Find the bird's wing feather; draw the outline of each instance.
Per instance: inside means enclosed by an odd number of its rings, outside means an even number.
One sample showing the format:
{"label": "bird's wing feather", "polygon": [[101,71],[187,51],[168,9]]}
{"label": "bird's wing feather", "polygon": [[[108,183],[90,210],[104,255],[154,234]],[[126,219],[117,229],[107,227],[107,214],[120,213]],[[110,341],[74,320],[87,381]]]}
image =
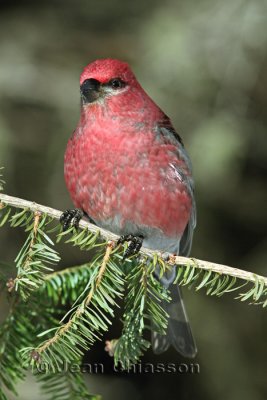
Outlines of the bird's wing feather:
{"label": "bird's wing feather", "polygon": [[178,133],[176,132],[167,116],[166,115],[162,122],[159,123],[156,128],[157,133],[161,138],[164,141],[175,145],[177,150],[177,157],[182,160],[183,160],[186,167],[187,173],[182,173],[184,172],[179,169],[178,173],[182,178],[185,185],[189,193],[192,200],[192,206],[190,218],[182,237],[180,244],[179,255],[184,256],[188,256],[190,252],[193,238],[193,232],[196,225],[196,207],[194,195],[194,181],[192,177],[192,166],[191,161],[188,154]]}
{"label": "bird's wing feather", "polygon": [[[166,335],[161,335],[154,332],[152,334],[152,345],[153,351],[157,354],[164,352],[172,345],[183,356],[192,358],[197,354],[197,348],[192,333],[189,320],[185,308],[180,288],[171,284],[169,288],[172,299],[170,303],[164,302],[161,305],[168,314],[169,316],[168,326]],[[182,237],[180,244],[179,255],[188,256],[190,252],[192,243],[194,229],[196,225],[196,206],[194,196],[194,182],[192,178],[192,171],[191,162],[182,142],[180,137],[171,125],[169,120],[166,118],[166,123],[162,126],[158,126],[158,130],[165,140],[171,143],[175,143],[177,147],[178,157],[183,159],[188,169],[189,174],[182,174],[183,180],[192,199],[192,208],[190,218]],[[163,279],[163,284],[167,281]],[[181,174],[181,170],[177,172]]]}

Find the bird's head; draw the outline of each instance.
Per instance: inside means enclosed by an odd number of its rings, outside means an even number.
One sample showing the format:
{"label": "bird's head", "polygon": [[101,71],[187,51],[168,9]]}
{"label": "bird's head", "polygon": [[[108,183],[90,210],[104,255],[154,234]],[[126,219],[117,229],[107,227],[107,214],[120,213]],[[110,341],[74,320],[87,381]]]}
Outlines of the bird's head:
{"label": "bird's head", "polygon": [[127,63],[112,59],[100,59],[102,60],[97,60],[85,67],[80,78],[80,89],[82,105],[87,105],[93,103],[101,103],[107,98],[124,94],[128,91],[135,87],[138,87],[139,85],[133,73]]}

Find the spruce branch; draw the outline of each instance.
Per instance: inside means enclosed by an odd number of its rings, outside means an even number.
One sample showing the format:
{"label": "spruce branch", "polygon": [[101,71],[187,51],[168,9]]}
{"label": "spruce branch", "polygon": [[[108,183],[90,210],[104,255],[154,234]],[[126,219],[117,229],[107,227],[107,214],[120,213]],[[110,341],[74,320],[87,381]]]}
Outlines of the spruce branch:
{"label": "spruce branch", "polygon": [[[41,361],[47,363],[47,371],[60,372],[64,363],[78,362],[82,355],[82,350],[88,350],[96,339],[100,338],[102,332],[106,330],[111,323],[110,319],[114,314],[113,308],[117,305],[114,297],[122,297],[123,284],[122,273],[116,262],[112,259],[114,248],[113,242],[109,242],[106,249],[104,256],[97,254],[89,267],[91,270],[90,279],[85,288],[74,304],[71,310],[66,316],[70,316],[68,321],[56,329],[52,337],[46,340],[36,348],[24,348],[23,355],[27,363],[31,363],[31,365],[38,365]],[[51,330],[43,333],[42,335],[52,332]],[[113,257],[118,257],[115,253]]]}
{"label": "spruce branch", "polygon": [[132,266],[126,278],[128,285],[128,292],[125,297],[125,308],[123,316],[123,327],[122,336],[117,340],[106,344],[106,350],[114,354],[114,360],[116,365],[120,363],[123,368],[129,368],[131,364],[135,364],[143,354],[146,349],[150,347],[150,341],[144,339],[143,334],[145,329],[154,331],[160,334],[165,335],[168,322],[168,315],[161,305],[162,301],[170,301],[167,290],[159,282],[154,275],[157,263],[144,257],[141,261],[137,262]]}
{"label": "spruce branch", "polygon": [[25,379],[26,366],[22,364],[21,359],[20,351],[30,344],[38,344],[38,339],[36,336],[36,330],[42,330],[47,329],[47,326],[55,325],[56,321],[52,315],[53,311],[40,296],[33,297],[29,308],[29,302],[21,301],[20,297],[16,294],[11,296],[11,304],[8,315],[5,320],[0,326],[0,399],[7,399],[5,392],[8,390],[16,394],[15,384],[20,380]]}
{"label": "spruce branch", "polygon": [[[23,378],[25,370],[30,364],[36,374],[41,362],[47,370],[37,377],[43,382],[47,395],[54,399],[68,400],[78,398],[96,399],[88,394],[81,375],[73,374],[63,370],[66,364],[76,363],[80,365],[83,354],[109,327],[118,299],[123,296],[124,286],[126,286],[122,336],[117,340],[107,343],[107,349],[113,352],[116,364],[120,363],[125,368],[137,361],[150,344],[144,337],[145,331],[152,330],[162,334],[166,333],[168,315],[161,306],[163,301],[170,301],[169,294],[156,277],[162,277],[168,270],[175,269],[176,277],[174,283],[185,286],[192,287],[196,290],[205,289],[207,294],[219,296],[225,293],[237,291],[239,300],[267,306],[267,278],[250,272],[228,266],[186,257],[170,256],[167,261],[160,252],[142,248],[139,255],[123,262],[122,249],[114,244],[119,237],[84,220],[80,221],[78,230],[71,228],[63,233],[59,224],[54,224],[53,220],[59,220],[62,212],[48,207],[0,193],[0,227],[7,223],[12,227],[23,227],[28,236],[16,259],[17,277],[9,280],[1,277],[6,286],[6,290],[15,300],[6,321],[0,327],[0,383],[0,398],[6,399],[3,387],[15,391],[14,383],[17,378]],[[97,250],[89,263],[59,271],[50,272],[50,264],[58,263],[59,257],[48,234],[57,234],[57,242],[61,240],[84,250]],[[69,312],[59,321],[62,304],[72,304]],[[42,337],[47,338],[41,343]]]}
{"label": "spruce branch", "polygon": [[[217,273],[218,279],[217,284],[219,282],[222,290],[222,279],[218,280],[221,276],[228,276],[231,281],[231,288],[227,287],[228,291],[238,289],[236,286],[236,280],[241,280],[252,285],[251,290],[254,288],[254,292],[250,291],[251,295],[247,297],[248,292],[239,294],[239,298],[242,300],[250,299],[258,301],[263,295],[263,297],[267,296],[267,277],[261,276],[257,274],[229,266],[212,262],[200,260],[195,258],[191,258],[176,256],[171,258],[168,267],[176,265],[181,276],[185,273],[185,277],[190,278],[190,274],[196,283],[196,270],[201,270],[204,274],[204,279],[208,279],[206,283],[211,283],[210,277],[212,276],[216,280],[213,275]],[[33,202],[10,196],[0,193],[0,207],[2,202],[2,204],[18,208],[30,210],[32,213],[37,211],[59,221],[62,212]],[[93,234],[98,235],[106,241],[118,241],[118,236],[106,230],[100,228],[82,219],[79,224],[79,228],[89,231]],[[144,255],[152,258],[156,255],[160,259],[161,253],[142,247],[140,253]],[[180,284],[187,285],[192,284],[192,279],[184,279]],[[201,284],[201,281],[196,288],[199,289],[206,286]],[[267,305],[267,299],[260,304]],[[197,277],[201,279],[201,274]],[[221,294],[225,292],[224,290]]]}
{"label": "spruce branch", "polygon": [[47,350],[47,348],[55,344],[59,341],[62,336],[66,334],[72,327],[76,323],[77,319],[81,318],[85,312],[86,308],[90,303],[95,292],[97,290],[103,276],[104,272],[106,268],[107,262],[110,256],[110,253],[112,249],[112,245],[108,245],[107,250],[95,280],[95,285],[91,287],[89,292],[82,304],[78,307],[76,311],[72,316],[67,323],[60,327],[59,329],[53,337],[45,342],[45,343],[36,350],[38,353],[40,355]]}
{"label": "spruce branch", "polygon": [[[47,272],[52,270],[51,265],[57,263],[60,259],[57,252],[53,248],[54,244],[45,232],[50,225],[52,219],[37,210],[32,213],[26,209],[21,210],[10,217],[10,223],[11,227],[25,227],[25,231],[29,233],[27,239],[19,252],[15,260],[17,271],[17,277],[9,285],[8,292],[17,291],[25,301],[29,297],[31,293],[39,288],[43,283],[45,275]],[[5,210],[6,207],[2,210],[5,211],[2,222],[7,220],[10,214],[9,210]]]}
{"label": "spruce branch", "polygon": [[[24,379],[25,375],[25,371],[21,367],[21,365],[18,352],[14,351],[14,349],[21,348],[25,343],[25,337],[21,335],[21,331],[18,335],[17,332],[17,324],[14,324],[15,319],[18,323],[17,317],[22,317],[21,315],[16,313],[14,308],[12,307],[9,312],[8,316],[4,322],[0,327],[0,394],[0,398],[7,399],[7,398],[4,392],[6,388],[15,394],[16,394],[15,383],[20,379]],[[28,332],[30,328],[26,323],[25,328]]]}

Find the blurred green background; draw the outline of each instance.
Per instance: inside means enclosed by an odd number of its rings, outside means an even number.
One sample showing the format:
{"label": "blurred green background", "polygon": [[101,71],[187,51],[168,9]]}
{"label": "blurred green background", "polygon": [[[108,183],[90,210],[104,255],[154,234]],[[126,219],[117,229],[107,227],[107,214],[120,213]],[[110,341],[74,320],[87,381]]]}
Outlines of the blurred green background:
{"label": "blurred green background", "polygon": [[[192,256],[250,270],[266,276],[267,244],[267,31],[267,0],[198,0],[137,0],[133,1],[107,0],[16,1],[1,1],[0,10],[0,165],[5,167],[6,193],[38,202],[62,210],[68,208],[71,204],[63,179],[63,157],[67,141],[75,127],[79,117],[79,74],[85,65],[98,58],[115,57],[129,62],[143,87],[170,117],[185,143],[193,161],[198,211],[198,225],[195,233]],[[103,394],[105,399],[209,399],[262,400],[267,398],[266,377],[266,310],[235,301],[231,295],[220,298],[213,298],[185,289],[184,294],[199,350],[196,362],[200,363],[200,374],[112,374],[112,361],[103,350],[103,343],[97,344],[88,357],[88,362],[102,362],[105,366],[105,374],[97,374],[87,377],[92,391]],[[9,229],[0,231],[1,260],[12,262],[24,238],[22,233]],[[65,267],[86,260],[86,255],[65,246],[61,266]],[[171,350],[157,357],[148,351],[143,362],[186,362]],[[31,382],[20,386],[20,399],[39,399],[36,386]],[[117,319],[108,337],[119,336],[120,323]],[[4,314],[6,307],[2,301],[1,310]]]}

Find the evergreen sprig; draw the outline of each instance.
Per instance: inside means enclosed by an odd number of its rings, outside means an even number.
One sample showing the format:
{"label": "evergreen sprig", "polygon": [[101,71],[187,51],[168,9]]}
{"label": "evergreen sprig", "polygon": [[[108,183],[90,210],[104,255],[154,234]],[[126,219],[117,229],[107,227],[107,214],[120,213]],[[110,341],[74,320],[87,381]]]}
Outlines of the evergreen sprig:
{"label": "evergreen sprig", "polygon": [[25,379],[25,370],[21,364],[21,359],[18,350],[24,347],[32,337],[32,332],[33,328],[25,314],[19,307],[15,312],[12,308],[8,316],[0,327],[0,400],[7,400],[5,390],[7,389],[17,395],[15,386],[19,379]]}
{"label": "evergreen sprig", "polygon": [[26,361],[32,365],[37,365],[41,362],[45,363],[48,372],[56,372],[61,371],[63,366],[67,363],[78,362],[82,355],[84,350],[88,350],[96,339],[100,339],[102,332],[108,330],[108,327],[111,323],[110,317],[114,317],[114,309],[117,305],[115,299],[122,296],[124,280],[122,272],[113,258],[114,251],[112,245],[108,244],[105,255],[101,254],[97,254],[90,266],[91,273],[89,281],[83,291],[77,299],[70,311],[63,319],[70,318],[63,324],[56,329],[45,331],[41,336],[53,333],[52,337],[46,340],[36,348],[29,347],[24,349],[23,354]]}
{"label": "evergreen sprig", "polygon": [[[34,373],[42,384],[48,399],[65,400],[85,398],[92,400],[98,398],[89,394],[80,373],[72,373],[68,366],[74,363],[80,365],[84,353],[109,328],[119,298],[123,297],[124,286],[126,286],[122,336],[117,340],[112,342],[116,364],[120,363],[127,370],[132,363],[136,363],[150,344],[144,335],[152,329],[162,335],[166,332],[168,316],[161,305],[163,301],[170,301],[168,291],[161,285],[156,277],[161,277],[168,269],[176,268],[175,284],[191,287],[197,291],[202,289],[206,290],[206,294],[219,296],[236,290],[238,300],[267,306],[267,278],[245,271],[205,261],[176,256],[166,261],[162,259],[159,253],[141,248],[141,255],[122,262],[122,249],[114,247],[108,240],[117,240],[116,236],[83,221],[80,222],[81,229],[70,228],[66,233],[53,221],[60,218],[60,212],[37,204],[5,195],[0,192],[0,227],[7,223],[14,228],[21,227],[27,232],[27,238],[15,260],[17,275],[13,279],[5,266],[5,274],[0,273],[1,290],[5,290],[10,303],[9,314],[0,327],[0,400],[6,400],[6,389],[15,392],[15,381],[24,378],[26,369],[31,365]],[[57,235],[57,240],[90,252],[90,258],[86,264],[52,272],[51,267],[59,261],[59,255],[55,250],[51,235]],[[62,319],[64,307],[71,307]],[[3,185],[3,181],[0,175],[0,191]],[[0,267],[3,271],[3,262]]]}
{"label": "evergreen sprig", "polygon": [[25,227],[25,231],[29,233],[27,238],[15,260],[17,271],[17,276],[14,281],[14,290],[20,292],[21,297],[25,300],[28,298],[31,292],[37,290],[43,283],[47,272],[53,270],[50,266],[57,263],[60,259],[58,253],[53,249],[54,243],[45,232],[49,227],[52,221],[53,220],[37,211],[32,213],[27,210],[23,210],[16,213],[10,218],[10,227]]}
{"label": "evergreen sprig", "polygon": [[[201,289],[206,289],[206,294],[212,296],[216,296],[220,297],[224,294],[242,290],[242,292],[239,292],[235,299],[239,299],[242,301],[248,301],[252,304],[261,305],[266,308],[267,304],[267,287],[265,281],[254,273],[254,280],[250,281],[240,282],[240,279],[224,274],[210,270],[198,269],[194,259],[189,259],[186,265],[177,265],[177,274],[174,283],[183,286],[188,286],[198,291]],[[245,286],[249,288],[245,292],[244,290]],[[175,262],[170,264],[175,266]]]}
{"label": "evergreen sprig", "polygon": [[41,296],[36,295],[31,298],[30,307],[27,301],[21,301],[17,294],[12,294],[10,298],[11,303],[8,315],[5,320],[0,326],[0,399],[6,399],[6,389],[16,394],[15,385],[17,381],[25,378],[26,367],[22,362],[20,351],[30,344],[38,343],[38,339],[36,336],[36,331],[43,330],[48,327],[55,325],[58,321],[55,315],[55,310],[47,305],[46,301],[43,301]]}
{"label": "evergreen sprig", "polygon": [[154,275],[155,269],[158,264],[155,258],[152,262],[147,257],[143,257],[141,261],[135,262],[126,278],[128,286],[128,291],[125,297],[125,308],[123,316],[123,327],[122,336],[115,342],[114,355],[115,365],[120,363],[123,368],[128,368],[132,364],[136,364],[146,349],[150,347],[150,342],[144,338],[144,330],[151,330],[151,326],[156,333],[165,334],[167,327],[168,315],[160,305],[161,301],[170,301],[167,290],[161,285]]}

